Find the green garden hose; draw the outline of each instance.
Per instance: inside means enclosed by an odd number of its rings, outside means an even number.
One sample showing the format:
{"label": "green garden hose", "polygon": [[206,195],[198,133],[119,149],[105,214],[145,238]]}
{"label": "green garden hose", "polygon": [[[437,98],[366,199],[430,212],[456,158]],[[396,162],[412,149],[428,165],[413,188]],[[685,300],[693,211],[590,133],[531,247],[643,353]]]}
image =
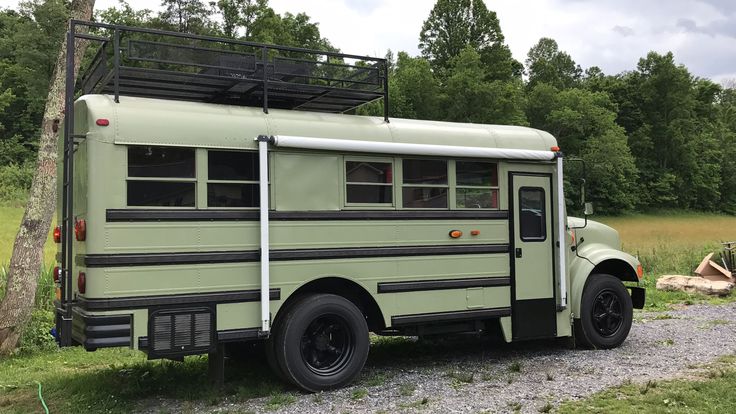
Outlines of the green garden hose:
{"label": "green garden hose", "polygon": [[49,414],[49,410],[46,404],[42,395],[42,386],[40,382],[36,381],[36,382],[38,385],[38,396],[41,403],[45,411],[45,414]]}

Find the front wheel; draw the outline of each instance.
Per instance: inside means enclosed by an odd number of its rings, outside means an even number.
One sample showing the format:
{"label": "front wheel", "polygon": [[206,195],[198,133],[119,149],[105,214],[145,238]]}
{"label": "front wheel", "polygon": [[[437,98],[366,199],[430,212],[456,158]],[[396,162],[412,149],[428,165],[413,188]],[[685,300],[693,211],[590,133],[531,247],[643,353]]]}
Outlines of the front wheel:
{"label": "front wheel", "polygon": [[596,274],[589,276],[584,289],[580,308],[581,312],[580,319],[575,319],[575,332],[577,344],[587,348],[606,349],[618,347],[627,337],[631,327],[633,318],[633,307],[631,297],[622,282],[616,277],[605,274]]}
{"label": "front wheel", "polygon": [[351,382],[358,376],[366,361],[369,349],[369,339],[367,323],[361,311],[350,301],[340,296],[329,294],[316,294],[303,297],[289,308],[273,338],[273,347],[274,355],[283,374],[288,380],[298,387],[311,392],[341,387]]}

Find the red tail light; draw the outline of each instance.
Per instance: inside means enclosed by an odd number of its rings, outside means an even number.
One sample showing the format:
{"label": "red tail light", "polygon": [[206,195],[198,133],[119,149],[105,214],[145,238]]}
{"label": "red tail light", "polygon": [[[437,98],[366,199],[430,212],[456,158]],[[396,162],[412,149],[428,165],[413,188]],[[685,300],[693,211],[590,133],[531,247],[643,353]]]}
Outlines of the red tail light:
{"label": "red tail light", "polygon": [[84,294],[86,291],[86,275],[84,272],[80,272],[78,276],[78,281],[77,279],[79,293]]}
{"label": "red tail light", "polygon": [[57,266],[53,268],[53,277],[54,283],[60,283],[61,279],[61,271],[60,267]]}
{"label": "red tail light", "polygon": [[108,119],[101,118],[96,120],[96,125],[101,126],[108,126],[110,123]]}
{"label": "red tail light", "polygon": [[86,239],[86,221],[82,219],[75,221],[75,236],[77,241],[85,241]]}
{"label": "red tail light", "polygon": [[53,238],[55,243],[61,243],[61,230],[60,226],[56,226],[53,231]]}

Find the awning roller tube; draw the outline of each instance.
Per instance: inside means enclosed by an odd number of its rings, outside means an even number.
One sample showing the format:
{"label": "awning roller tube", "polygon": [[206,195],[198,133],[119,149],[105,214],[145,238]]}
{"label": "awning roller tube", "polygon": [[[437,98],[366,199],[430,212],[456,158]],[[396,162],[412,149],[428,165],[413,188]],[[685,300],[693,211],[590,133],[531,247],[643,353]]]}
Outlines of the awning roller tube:
{"label": "awning roller tube", "polygon": [[308,149],[332,151],[357,152],[433,156],[483,158],[522,160],[553,161],[557,154],[552,151],[477,147],[404,143],[351,140],[305,137],[282,135],[272,136],[271,141],[275,146]]}

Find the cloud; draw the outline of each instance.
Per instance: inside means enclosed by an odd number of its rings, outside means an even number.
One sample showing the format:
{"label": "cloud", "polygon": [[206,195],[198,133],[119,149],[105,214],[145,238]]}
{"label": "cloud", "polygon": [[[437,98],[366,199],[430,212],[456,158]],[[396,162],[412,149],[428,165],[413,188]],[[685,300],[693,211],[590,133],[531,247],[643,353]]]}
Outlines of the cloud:
{"label": "cloud", "polygon": [[635,31],[631,28],[626,26],[622,26],[616,25],[611,29],[615,32],[621,35],[622,36],[627,37],[635,35]]}
{"label": "cloud", "polygon": [[713,37],[720,36],[726,36],[736,38],[736,16],[735,18],[712,21],[705,25],[701,26],[691,19],[679,19],[677,23],[677,27],[687,32],[707,34]]}

